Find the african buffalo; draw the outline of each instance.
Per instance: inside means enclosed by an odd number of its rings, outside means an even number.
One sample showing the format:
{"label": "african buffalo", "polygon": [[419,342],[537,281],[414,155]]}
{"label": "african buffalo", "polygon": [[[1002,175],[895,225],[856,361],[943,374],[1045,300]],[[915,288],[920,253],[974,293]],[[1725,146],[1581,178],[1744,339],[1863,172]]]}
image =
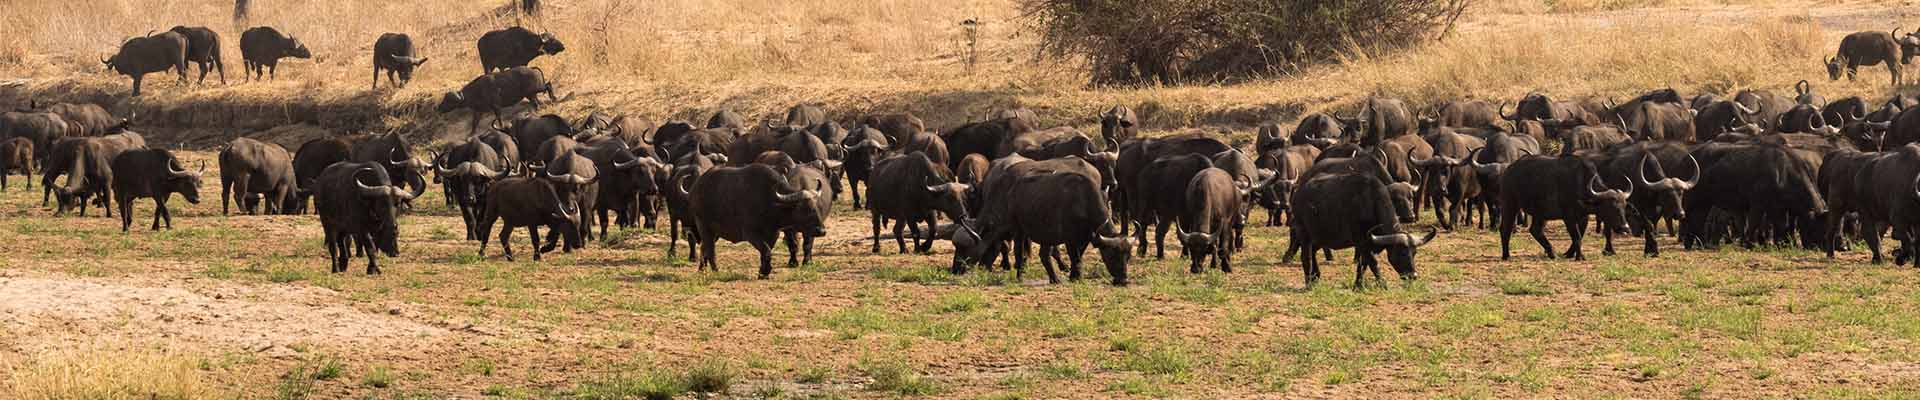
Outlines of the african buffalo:
{"label": "african buffalo", "polygon": [[537,68],[514,67],[480,76],[466,84],[460,91],[446,93],[436,108],[438,113],[446,113],[464,108],[472,111],[470,122],[472,133],[479,133],[481,112],[490,112],[496,122],[502,120],[501,108],[512,107],[525,99],[536,112],[540,105],[537,96],[542,93],[546,94],[550,101],[557,102],[552,85],[546,79],[543,71]]}
{"label": "african buffalo", "polygon": [[27,189],[32,189],[32,182],[34,160],[33,158],[34,146],[32,141],[25,138],[15,137],[0,142],[0,190],[4,190],[7,186],[6,177],[16,171],[21,171],[26,178]]}
{"label": "african buffalo", "polygon": [[[249,29],[241,34],[240,45],[244,66],[250,79],[256,79],[260,75],[264,74],[271,77],[277,74],[277,65],[280,59],[286,57],[305,59],[311,58],[312,54],[307,47],[296,38],[282,34],[274,28],[262,26]],[[380,63],[376,62],[376,70]]]}
{"label": "african buffalo", "polygon": [[368,258],[367,275],[379,274],[375,250],[385,253],[389,257],[398,257],[398,205],[411,200],[413,196],[406,191],[391,185],[384,168],[380,164],[368,163],[341,162],[326,167],[314,181],[315,207],[322,223],[324,239],[331,261],[330,271],[334,273],[345,272],[348,264],[356,249]]}
{"label": "african buffalo", "polygon": [[880,231],[886,219],[895,221],[894,234],[901,253],[907,253],[905,238],[902,234],[903,227],[912,230],[916,252],[929,252],[934,241],[924,239],[918,224],[925,221],[929,233],[937,226],[937,214],[944,214],[954,221],[966,220],[969,214],[964,206],[968,185],[951,183],[951,172],[945,165],[934,161],[924,153],[914,152],[880,161],[874,167],[868,189],[867,197],[873,231],[872,252],[880,253]]}
{"label": "african buffalo", "polygon": [[1319,261],[1312,254],[1317,250],[1355,248],[1355,289],[1364,288],[1364,273],[1371,269],[1376,280],[1381,280],[1376,255],[1383,250],[1387,251],[1388,261],[1403,280],[1418,279],[1414,259],[1417,248],[1437,237],[1438,229],[1431,229],[1427,235],[1417,238],[1401,231],[1403,226],[1396,222],[1395,202],[1387,183],[1374,174],[1354,173],[1332,173],[1308,179],[1294,192],[1295,213],[1289,221],[1291,241],[1307,252],[1302,260],[1307,286],[1315,283],[1320,276]]}
{"label": "african buffalo", "polygon": [[1546,221],[1562,220],[1570,237],[1570,247],[1563,256],[1575,260],[1585,260],[1581,244],[1590,216],[1598,217],[1605,240],[1603,255],[1613,255],[1612,236],[1614,230],[1607,227],[1624,227],[1625,208],[1632,192],[1605,187],[1600,174],[1602,170],[1586,159],[1570,156],[1557,157],[1527,156],[1511,163],[1500,179],[1501,191],[1499,204],[1502,260],[1510,259],[1510,240],[1521,213],[1531,217],[1529,227],[1531,234],[1542,247],[1548,260],[1554,258],[1554,251],[1545,234]]}
{"label": "african buffalo", "polygon": [[[84,217],[89,198],[97,194],[102,202],[111,198],[111,187],[114,177],[111,162],[123,152],[146,148],[144,137],[135,132],[124,132],[117,134],[100,137],[77,138],[62,154],[49,156],[48,162],[43,169],[43,184],[45,189],[50,189],[58,201],[56,216],[77,205],[80,209],[79,214]],[[67,175],[66,185],[57,187],[53,184],[55,178],[62,174]],[[106,213],[111,216],[110,208]]]}
{"label": "african buffalo", "polygon": [[110,161],[112,168],[119,172],[112,177],[113,196],[121,214],[123,233],[128,231],[132,220],[133,201],[139,198],[153,198],[156,208],[151,230],[159,230],[164,218],[167,229],[172,229],[170,212],[165,205],[172,194],[177,193],[191,204],[199,204],[198,189],[202,172],[190,172],[181,167],[179,162],[170,152],[160,149],[136,149],[123,152]]}
{"label": "african buffalo", "polygon": [[[953,273],[964,273],[968,264],[990,265],[994,255],[1004,253],[1004,244],[1011,240],[1019,242],[1015,267],[1023,271],[1029,243],[1043,246],[1042,263],[1046,268],[1050,282],[1060,282],[1054,268],[1054,249],[1064,244],[1069,261],[1069,280],[1079,280],[1081,259],[1087,246],[1096,247],[1115,286],[1129,285],[1127,266],[1132,247],[1124,236],[1109,236],[1117,234],[1108,222],[1113,213],[1090,164],[1076,158],[1062,158],[1053,160],[1006,163],[1006,168],[990,172],[989,185],[993,187],[979,218],[974,224],[959,223],[953,237],[955,250]],[[1034,204],[1050,205],[1045,207],[1026,206]]]}
{"label": "african buffalo", "polygon": [[846,155],[843,166],[845,176],[848,183],[848,189],[852,194],[854,209],[863,209],[863,191],[859,189],[860,182],[869,182],[875,166],[887,156],[890,147],[888,138],[877,130],[865,127],[861,127],[850,133],[846,140]]}
{"label": "african buffalo", "polygon": [[1186,209],[1178,214],[1177,235],[1191,259],[1190,273],[1199,273],[1203,271],[1202,261],[1212,256],[1212,265],[1219,267],[1222,272],[1232,273],[1231,258],[1236,246],[1231,239],[1236,236],[1235,227],[1241,216],[1242,200],[1247,197],[1247,190],[1244,185],[1235,182],[1227,171],[1217,168],[1208,168],[1194,175],[1185,186],[1184,193]]}
{"label": "african buffalo", "polygon": [[[1826,212],[1826,206],[1815,181],[1818,167],[1795,155],[1793,150],[1783,144],[1762,142],[1713,148],[1696,146],[1692,153],[1704,169],[1699,184],[1687,192],[1683,203],[1688,218],[1682,221],[1681,242],[1689,248],[1715,246],[1718,238],[1708,230],[1715,212],[1744,219],[1745,232],[1740,233],[1742,245],[1751,246],[1772,233],[1769,228],[1786,224],[1774,224],[1769,221],[1783,222],[1789,219],[1804,219]],[[1702,156],[1707,152],[1721,153],[1713,156]],[[1775,236],[1776,240],[1784,241],[1785,237]]]}
{"label": "african buffalo", "polygon": [[477,44],[478,56],[483,66],[483,74],[490,74],[497,70],[506,70],[526,66],[535,58],[542,55],[553,55],[564,51],[564,45],[552,33],[535,33],[522,27],[517,26],[487,32],[479,38]]}
{"label": "african buffalo", "polygon": [[429,57],[419,56],[411,39],[408,35],[400,33],[384,33],[375,41],[372,61],[373,69],[373,77],[372,88],[377,89],[381,71],[385,69],[390,84],[404,87],[411,79],[414,71],[421,65],[428,61]]}
{"label": "african buffalo", "polygon": [[246,214],[256,214],[253,197],[257,195],[262,197],[267,213],[287,213],[293,206],[297,189],[296,178],[291,155],[281,146],[248,138],[236,138],[218,153],[218,161],[221,183],[222,215],[228,214],[230,203],[238,203]]}
{"label": "african buffalo", "polygon": [[1850,34],[1842,39],[1835,56],[1825,60],[1825,67],[1831,80],[1840,80],[1843,67],[1848,80],[1854,80],[1859,66],[1869,66],[1885,64],[1889,71],[1892,85],[1898,86],[1902,81],[1901,66],[1909,63],[1914,54],[1916,47],[1920,47],[1920,40],[1913,38],[1911,33],[1906,37],[1896,38],[1897,28],[1894,32],[1864,31]]}
{"label": "african buffalo", "polygon": [[695,244],[696,239],[694,217],[686,190],[695,181],[717,165],[704,154],[694,153],[677,160],[667,180],[668,185],[663,196],[669,212],[670,241],[666,256],[672,258],[681,234],[686,232],[689,245],[689,261],[697,261],[698,248]]}
{"label": "african buffalo", "polygon": [[1145,167],[1132,182],[1133,187],[1144,189],[1131,205],[1130,215],[1140,224],[1136,239],[1141,245],[1139,256],[1146,256],[1147,226],[1154,226],[1155,257],[1164,259],[1164,240],[1168,227],[1175,223],[1178,216],[1188,209],[1187,198],[1183,190],[1173,190],[1169,188],[1184,188],[1198,172],[1214,167],[1209,155],[1195,154],[1181,154],[1160,157]]}
{"label": "african buffalo", "polygon": [[145,74],[175,69],[183,85],[187,79],[187,53],[189,44],[186,36],[175,32],[165,32],[159,34],[143,37],[132,38],[125,41],[115,55],[102,61],[106,67],[120,74],[128,76],[133,80],[132,96],[138,96],[141,92],[142,82]]}
{"label": "african buffalo", "polygon": [[1295,144],[1311,144],[1321,149],[1325,149],[1344,137],[1343,133],[1346,130],[1339,119],[1328,114],[1320,113],[1314,113],[1302,117],[1297,123],[1292,133],[1288,138],[1288,143]]}
{"label": "african buffalo", "polygon": [[199,83],[204,83],[204,79],[210,69],[217,69],[222,85],[226,84],[224,77],[224,60],[221,54],[221,41],[217,32],[205,27],[197,27],[175,26],[169,30],[184,36],[187,40],[188,45],[185,53],[185,60],[199,64]]}
{"label": "african buffalo", "polygon": [[476,229],[478,221],[487,202],[491,184],[508,176],[511,170],[506,162],[494,148],[476,138],[455,146],[447,151],[436,164],[436,176],[445,189],[447,196],[452,199],[461,212],[466,230],[465,240],[483,239],[487,231]]}
{"label": "african buffalo", "polygon": [[[533,260],[539,261],[542,253],[551,252],[558,244],[565,253],[581,246],[583,241],[580,235],[581,213],[579,209],[571,207],[559,197],[561,190],[548,180],[529,177],[512,177],[493,182],[488,188],[486,196],[488,200],[478,214],[473,230],[480,242],[480,252],[483,257],[488,243],[488,233],[496,221],[503,223],[498,239],[505,257],[509,261],[513,260],[510,244],[510,235],[513,228],[526,227],[532,244]],[[549,231],[549,240],[542,247],[538,229],[543,224]],[[555,235],[565,235],[557,240]]]}
{"label": "african buffalo", "polygon": [[1683,203],[1688,190],[1699,184],[1703,169],[1685,146],[1671,142],[1646,142],[1612,148],[1601,165],[1603,180],[1608,187],[1631,187],[1628,204],[1636,220],[1629,221],[1629,225],[1638,226],[1645,238],[1643,254],[1649,257],[1658,256],[1659,250],[1654,238],[1658,220],[1665,219],[1682,222],[1687,216]]}
{"label": "african buffalo", "polygon": [[763,165],[749,165],[742,167],[718,167],[702,175],[687,193],[702,254],[701,267],[718,270],[715,254],[715,243],[722,238],[730,242],[747,242],[759,252],[759,277],[765,279],[771,275],[771,249],[781,232],[791,229],[813,236],[825,235],[825,216],[818,213],[816,199],[826,195],[815,191],[803,189],[770,167]]}
{"label": "african buffalo", "polygon": [[[1117,143],[1129,140],[1137,136],[1137,130],[1138,118],[1134,111],[1125,106],[1116,106],[1101,114],[1100,119],[1102,128],[1101,133],[1104,142]],[[1107,149],[1112,152],[1117,149]]]}

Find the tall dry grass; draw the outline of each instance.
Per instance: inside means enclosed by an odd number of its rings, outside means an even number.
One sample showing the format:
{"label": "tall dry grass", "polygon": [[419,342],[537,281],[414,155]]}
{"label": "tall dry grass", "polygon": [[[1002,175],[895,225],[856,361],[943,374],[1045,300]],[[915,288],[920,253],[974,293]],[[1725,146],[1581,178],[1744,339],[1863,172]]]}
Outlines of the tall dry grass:
{"label": "tall dry grass", "polygon": [[67,399],[112,400],[161,399],[184,400],[220,398],[219,392],[205,381],[193,358],[167,351],[144,348],[102,348],[55,350],[39,353],[22,360],[0,362],[0,397],[27,400],[62,400]]}
{"label": "tall dry grass", "polygon": [[[825,0],[611,0],[549,1],[543,19],[523,20],[499,12],[508,1],[257,0],[252,22],[276,26],[309,42],[318,59],[283,63],[279,82],[207,88],[181,88],[157,78],[153,94],[137,101],[149,110],[180,102],[238,103],[273,108],[280,102],[343,100],[379,114],[365,119],[384,126],[443,127],[440,137],[452,139],[465,132],[465,115],[437,116],[430,107],[439,93],[457,88],[479,72],[472,42],[484,31],[518,23],[554,32],[570,45],[566,53],[536,60],[565,93],[577,96],[546,110],[572,116],[590,109],[611,109],[659,118],[702,119],[716,107],[769,117],[798,102],[824,103],[838,118],[876,111],[908,111],[925,116],[933,126],[951,126],[1013,105],[1037,109],[1047,124],[1085,124],[1105,108],[1119,103],[1141,110],[1150,127],[1173,128],[1196,125],[1246,126],[1272,119],[1289,122],[1302,112],[1341,108],[1366,95],[1398,96],[1423,105],[1458,97],[1513,99],[1535,89],[1561,96],[1626,95],[1670,85],[1689,94],[1754,88],[1784,90],[1800,79],[1811,79],[1827,97],[1886,94],[1884,70],[1865,68],[1859,82],[1826,83],[1819,62],[1843,32],[1822,31],[1810,18],[1776,16],[1798,12],[1798,4],[1773,0],[1648,0],[1616,7],[1707,6],[1736,2],[1763,11],[1747,17],[1698,19],[1683,9],[1619,13],[1581,13],[1616,5],[1580,6],[1568,2],[1613,0],[1494,0],[1484,4],[1455,36],[1413,51],[1310,68],[1296,75],[1228,86],[1089,88],[1083,66],[1035,59],[1035,44],[1013,0],[873,0],[856,3]],[[107,93],[125,93],[126,79],[99,73],[97,60],[124,37],[180,24],[230,27],[230,0],[172,0],[159,7],[143,0],[97,0],[81,6],[62,0],[16,0],[0,31],[0,73],[34,78],[45,92],[104,87]],[[367,92],[370,43],[380,32],[411,32],[431,60],[407,89]],[[958,22],[972,17],[982,21],[981,64],[974,74],[962,63],[966,32]],[[238,71],[237,34],[228,34],[229,66]],[[593,39],[603,26],[607,44]]]}

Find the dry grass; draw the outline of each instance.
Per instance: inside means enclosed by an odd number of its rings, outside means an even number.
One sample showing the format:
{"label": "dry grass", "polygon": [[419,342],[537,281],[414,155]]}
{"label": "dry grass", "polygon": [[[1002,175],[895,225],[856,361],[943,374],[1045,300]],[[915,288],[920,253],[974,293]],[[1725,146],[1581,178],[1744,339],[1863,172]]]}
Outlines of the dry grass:
{"label": "dry grass", "polygon": [[206,383],[192,358],[166,351],[146,348],[99,348],[52,350],[33,355],[23,361],[0,363],[1,387],[6,397],[25,400],[85,399],[95,400],[174,399],[179,400],[219,398],[218,391]]}

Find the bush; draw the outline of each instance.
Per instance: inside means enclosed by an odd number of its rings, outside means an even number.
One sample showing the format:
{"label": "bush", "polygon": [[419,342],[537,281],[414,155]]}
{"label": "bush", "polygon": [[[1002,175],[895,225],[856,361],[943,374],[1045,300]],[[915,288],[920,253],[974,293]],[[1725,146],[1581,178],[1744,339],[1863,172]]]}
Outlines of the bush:
{"label": "bush", "polygon": [[1472,0],[1354,0],[1335,2],[1280,0],[1023,0],[1023,8],[1040,30],[1043,53],[1058,58],[1081,58],[1090,65],[1093,84],[1215,82],[1294,70],[1303,65],[1336,60],[1360,52],[1369,54],[1403,48],[1435,38],[1448,30]]}

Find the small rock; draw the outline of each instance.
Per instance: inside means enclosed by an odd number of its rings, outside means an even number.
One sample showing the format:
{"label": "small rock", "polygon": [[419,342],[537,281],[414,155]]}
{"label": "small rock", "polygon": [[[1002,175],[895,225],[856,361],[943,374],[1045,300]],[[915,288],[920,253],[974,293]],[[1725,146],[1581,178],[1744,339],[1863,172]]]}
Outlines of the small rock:
{"label": "small rock", "polygon": [[398,307],[394,307],[387,310],[390,315],[398,316],[402,314],[402,310]]}

